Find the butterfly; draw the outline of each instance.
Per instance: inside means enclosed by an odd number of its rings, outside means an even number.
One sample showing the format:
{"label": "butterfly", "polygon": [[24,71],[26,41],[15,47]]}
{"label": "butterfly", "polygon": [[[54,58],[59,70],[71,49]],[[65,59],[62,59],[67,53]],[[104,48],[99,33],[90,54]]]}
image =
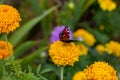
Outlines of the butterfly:
{"label": "butterfly", "polygon": [[68,26],[64,26],[66,27],[59,33],[59,37],[61,41],[68,43],[75,42],[80,42],[77,40],[70,40],[70,28]]}

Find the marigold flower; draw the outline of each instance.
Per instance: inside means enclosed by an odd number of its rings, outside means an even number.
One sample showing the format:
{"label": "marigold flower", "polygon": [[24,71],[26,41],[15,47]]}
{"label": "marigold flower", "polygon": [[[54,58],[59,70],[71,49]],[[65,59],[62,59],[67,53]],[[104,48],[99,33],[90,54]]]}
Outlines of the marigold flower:
{"label": "marigold flower", "polygon": [[[8,47],[7,44],[5,41],[0,41],[0,59],[6,58],[7,57],[13,53],[13,47],[11,43],[8,43]],[[8,52],[8,48],[9,46],[9,50]]]}
{"label": "marigold flower", "polygon": [[8,33],[15,30],[18,26],[19,28],[19,23],[21,20],[20,16],[17,10],[11,6],[7,5],[0,5],[0,34],[3,33]]}
{"label": "marigold flower", "polygon": [[120,57],[120,43],[119,43],[115,41],[110,41],[110,42],[106,44],[106,50],[109,54],[113,54],[117,56],[118,57]]}
{"label": "marigold flower", "polygon": [[[50,40],[51,42],[52,43],[56,41],[59,41],[60,40],[59,35],[61,31],[64,31],[62,30],[66,27],[64,26],[58,26],[54,28],[52,32]],[[70,39],[72,39],[72,32],[70,30]]]}
{"label": "marigold flower", "polygon": [[49,54],[52,60],[56,65],[60,66],[64,66],[68,65],[73,66],[74,62],[77,61],[78,61],[80,53],[79,52],[79,51],[76,46],[72,43],[66,43],[61,41],[57,41],[53,43],[50,45],[50,47]]}
{"label": "marigold flower", "polygon": [[101,54],[105,51],[105,47],[102,45],[100,44],[96,46],[96,50]]}
{"label": "marigold flower", "polygon": [[86,69],[84,71],[85,75],[87,79],[88,80],[118,80],[118,77],[116,75],[116,71],[113,69],[114,68],[107,63],[105,62],[96,62],[90,66]]}
{"label": "marigold flower", "polygon": [[81,44],[78,44],[76,45],[80,52],[80,55],[86,55],[88,53],[88,49],[85,45]]}
{"label": "marigold flower", "polygon": [[78,29],[75,33],[74,31],[74,36],[78,38],[81,37],[82,37],[85,42],[90,46],[93,46],[96,41],[93,35],[85,30],[83,29]]}
{"label": "marigold flower", "polygon": [[101,10],[108,11],[106,10],[111,11],[112,11],[116,9],[116,3],[114,1],[110,0],[98,0],[98,4],[99,3],[101,8],[103,9]]}
{"label": "marigold flower", "polygon": [[78,72],[74,74],[76,75],[74,75],[72,80],[86,80],[85,73],[81,71]]}

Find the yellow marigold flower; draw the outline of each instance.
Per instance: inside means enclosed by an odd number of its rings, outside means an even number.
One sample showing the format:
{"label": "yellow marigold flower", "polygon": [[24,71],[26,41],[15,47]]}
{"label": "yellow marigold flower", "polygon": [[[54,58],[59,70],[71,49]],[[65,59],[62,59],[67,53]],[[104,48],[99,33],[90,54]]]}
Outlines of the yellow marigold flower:
{"label": "yellow marigold flower", "polygon": [[103,9],[101,10],[107,11],[105,10],[112,11],[116,9],[116,3],[111,0],[98,0],[98,4],[99,3],[101,8]]}
{"label": "yellow marigold flower", "polygon": [[101,54],[105,51],[105,47],[102,45],[100,44],[96,46],[96,50]]}
{"label": "yellow marigold flower", "polygon": [[[9,42],[7,47],[7,43],[4,41],[0,41],[0,59],[6,58],[7,57],[11,54],[13,53],[13,47],[11,43],[10,44]],[[8,52],[8,47],[9,45],[9,51],[11,52]]]}
{"label": "yellow marigold flower", "polygon": [[88,49],[85,45],[81,44],[78,44],[76,45],[80,52],[80,55],[86,55],[88,53]]}
{"label": "yellow marigold flower", "polygon": [[87,79],[88,80],[118,80],[118,77],[116,75],[116,71],[113,69],[114,68],[107,63],[105,62],[96,62],[90,66],[86,69],[84,71],[85,75]]}
{"label": "yellow marigold flower", "polygon": [[90,46],[93,46],[96,41],[93,35],[85,30],[83,29],[78,29],[75,33],[74,31],[74,36],[80,38],[78,37],[82,37],[85,42]]}
{"label": "yellow marigold flower", "polygon": [[64,66],[69,65],[73,66],[74,62],[77,61],[78,61],[80,53],[79,52],[79,51],[76,46],[72,43],[66,43],[61,41],[57,41],[52,44],[50,46],[49,54],[52,60],[56,65],[60,66]]}
{"label": "yellow marigold flower", "polygon": [[13,31],[18,27],[19,27],[19,23],[21,20],[20,16],[17,10],[11,6],[7,5],[0,5],[0,34],[3,33],[10,33],[8,32]]}
{"label": "yellow marigold flower", "polygon": [[119,43],[115,41],[110,41],[110,42],[106,44],[106,50],[109,54],[113,54],[117,56],[118,57],[120,57],[120,43]]}
{"label": "yellow marigold flower", "polygon": [[72,80],[86,80],[85,73],[81,71],[78,72],[74,75]]}

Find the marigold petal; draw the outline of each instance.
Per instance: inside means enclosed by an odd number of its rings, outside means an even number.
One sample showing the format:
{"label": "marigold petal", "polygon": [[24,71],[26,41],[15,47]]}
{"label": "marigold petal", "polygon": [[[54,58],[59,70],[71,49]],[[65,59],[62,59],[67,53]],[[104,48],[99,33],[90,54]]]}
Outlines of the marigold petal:
{"label": "marigold petal", "polygon": [[59,65],[64,66],[69,65],[73,66],[73,65],[76,60],[77,62],[80,54],[79,51],[76,46],[72,43],[66,43],[61,41],[57,41],[52,44],[50,46],[49,54],[52,60],[56,65],[61,66]]}
{"label": "marigold petal", "polygon": [[90,66],[86,69],[84,71],[85,75],[87,79],[88,80],[118,80],[118,77],[116,75],[116,71],[113,69],[114,68],[107,63],[105,62],[96,62]]}
{"label": "marigold petal", "polygon": [[101,54],[105,51],[105,47],[101,44],[100,44],[96,46],[96,50]]}
{"label": "marigold petal", "polygon": [[78,72],[74,74],[76,75],[74,75],[72,80],[86,80],[85,73],[81,71]]}
{"label": "marigold petal", "polygon": [[[4,41],[0,41],[0,59],[6,58],[7,57],[13,53],[13,47],[11,43],[10,44],[9,42],[7,47],[7,43]],[[8,53],[8,48],[9,46],[9,51]]]}
{"label": "marigold petal", "polygon": [[93,46],[96,41],[94,36],[90,33],[83,29],[78,29],[78,30],[74,32],[74,36],[78,38],[81,37],[82,37],[85,42],[90,46]]}
{"label": "marigold petal", "polygon": [[119,43],[116,41],[110,41],[110,42],[106,44],[106,50],[109,54],[113,54],[117,56],[118,57],[120,57],[120,43]]}
{"label": "marigold petal", "polygon": [[19,23],[21,20],[20,16],[17,10],[11,6],[7,5],[0,5],[0,34],[3,33],[8,33],[15,30],[18,26],[19,28]]}

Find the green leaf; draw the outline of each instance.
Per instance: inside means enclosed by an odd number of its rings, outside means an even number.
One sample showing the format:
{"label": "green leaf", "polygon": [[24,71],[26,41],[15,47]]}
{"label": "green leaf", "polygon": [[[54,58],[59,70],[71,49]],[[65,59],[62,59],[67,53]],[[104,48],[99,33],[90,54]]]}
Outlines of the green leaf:
{"label": "green leaf", "polygon": [[40,80],[49,80],[47,79],[41,75],[38,76],[43,79]]}
{"label": "green leaf", "polygon": [[41,64],[39,64],[37,68],[36,72],[38,75],[41,69]]}
{"label": "green leaf", "polygon": [[68,19],[67,21],[68,23],[67,24],[71,26],[71,29],[74,29],[74,27],[76,24],[80,19],[84,13],[95,1],[96,0],[88,0],[90,1],[86,0],[78,0],[78,1],[75,8],[74,15],[73,14],[72,19]]}
{"label": "green leaf", "polygon": [[41,47],[37,50],[31,53],[29,53],[31,54],[27,56],[23,59],[22,63],[25,64],[26,64],[32,61],[37,57],[45,50],[49,47],[46,46],[45,47]]}
{"label": "green leaf", "polygon": [[32,72],[32,69],[30,65],[28,65],[28,71],[29,73]]}
{"label": "green leaf", "polygon": [[44,73],[52,71],[52,69],[51,68],[48,68],[44,69],[44,70],[40,72],[40,74],[44,74]]}
{"label": "green leaf", "polygon": [[4,2],[4,0],[0,0],[0,4],[3,4]]}
{"label": "green leaf", "polygon": [[48,15],[48,14],[57,9],[57,6],[56,6],[54,7],[53,7],[46,11],[41,15],[31,20],[25,24],[21,26],[18,30],[16,30],[12,36],[10,36],[9,40],[15,47],[23,37],[34,27],[37,23]]}
{"label": "green leaf", "polygon": [[100,31],[94,30],[92,32],[95,36],[98,42],[105,44],[108,40],[109,42],[109,37],[105,34],[98,32]]}
{"label": "green leaf", "polygon": [[0,36],[0,40],[4,40],[5,39],[5,35],[7,34],[3,34]]}
{"label": "green leaf", "polygon": [[96,41],[103,44],[110,40],[109,36],[108,36],[105,34],[95,29],[91,29],[88,22],[85,22],[81,23],[81,26],[84,26],[84,28],[94,35],[96,39]]}
{"label": "green leaf", "polygon": [[19,57],[26,51],[30,48],[34,46],[36,43],[35,41],[28,41],[24,43],[17,47],[14,52],[14,55],[17,59]]}
{"label": "green leaf", "polygon": [[36,13],[37,15],[41,14],[41,11],[38,0],[28,0],[32,6],[32,7]]}

